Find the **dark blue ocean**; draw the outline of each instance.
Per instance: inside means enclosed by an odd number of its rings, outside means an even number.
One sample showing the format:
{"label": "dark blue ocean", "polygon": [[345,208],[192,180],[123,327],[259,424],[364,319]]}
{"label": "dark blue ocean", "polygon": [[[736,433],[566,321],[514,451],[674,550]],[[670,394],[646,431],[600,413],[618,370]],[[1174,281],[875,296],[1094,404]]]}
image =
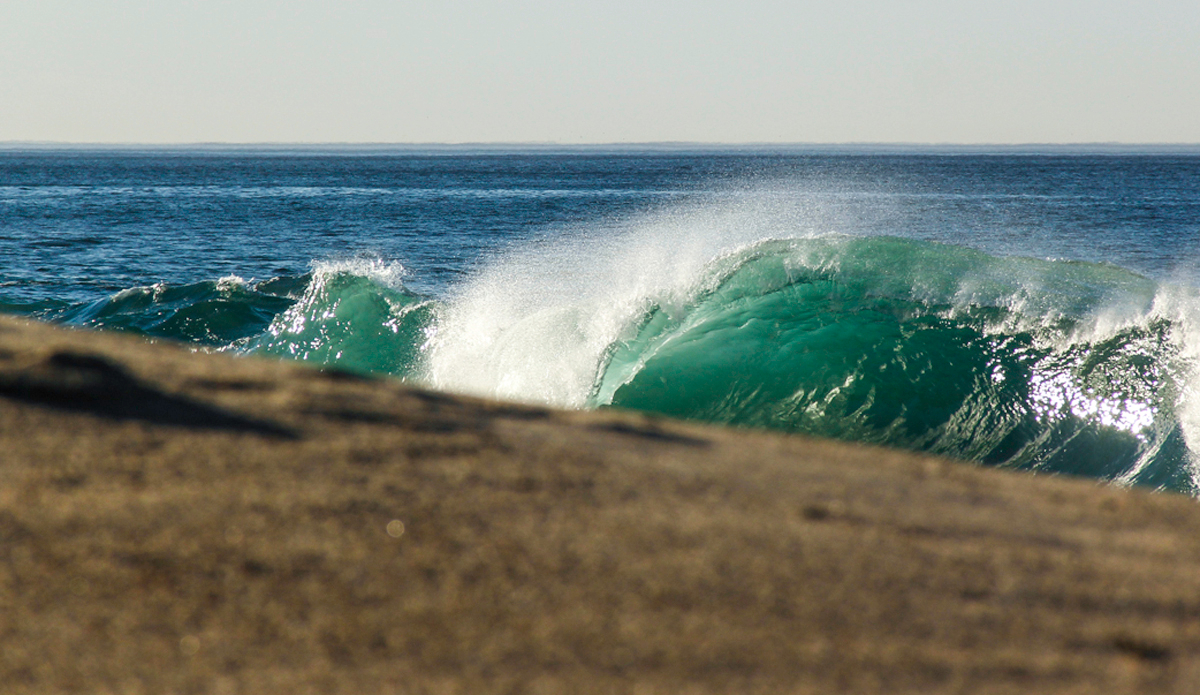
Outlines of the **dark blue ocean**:
{"label": "dark blue ocean", "polygon": [[573,408],[628,408],[696,420],[885,444],[998,466],[1077,475],[1196,494],[1200,487],[1200,153],[1193,149],[1063,148],[994,151],[940,148],[731,148],[647,147],[0,148],[0,312],[181,342],[203,350],[269,356],[400,378],[432,388]]}

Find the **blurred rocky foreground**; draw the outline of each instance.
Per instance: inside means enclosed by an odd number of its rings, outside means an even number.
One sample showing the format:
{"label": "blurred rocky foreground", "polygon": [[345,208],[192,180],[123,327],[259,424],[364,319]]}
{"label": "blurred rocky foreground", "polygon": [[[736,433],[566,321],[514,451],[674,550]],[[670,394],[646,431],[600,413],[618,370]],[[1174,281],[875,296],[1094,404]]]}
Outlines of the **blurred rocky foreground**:
{"label": "blurred rocky foreground", "polygon": [[461,398],[289,364],[202,354],[132,339],[1,319],[0,324],[0,691],[7,693],[674,693],[1042,693],[1200,692],[1200,504],[1190,498],[1102,486],[1094,482],[1016,474],[875,448],[689,425],[618,412],[573,413]]}

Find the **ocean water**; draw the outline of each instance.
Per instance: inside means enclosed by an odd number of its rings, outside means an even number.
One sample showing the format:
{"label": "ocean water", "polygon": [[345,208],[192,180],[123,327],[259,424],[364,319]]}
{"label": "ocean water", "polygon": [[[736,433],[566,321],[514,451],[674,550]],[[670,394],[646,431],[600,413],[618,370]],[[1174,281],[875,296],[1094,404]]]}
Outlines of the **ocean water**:
{"label": "ocean water", "polygon": [[187,343],[196,349],[278,357],[402,379],[432,388],[572,408],[627,408],[701,421],[803,433],[932,452],[987,464],[1200,494],[1200,151],[1107,149],[981,150],[853,148],[91,148],[10,147],[0,151],[0,312]]}

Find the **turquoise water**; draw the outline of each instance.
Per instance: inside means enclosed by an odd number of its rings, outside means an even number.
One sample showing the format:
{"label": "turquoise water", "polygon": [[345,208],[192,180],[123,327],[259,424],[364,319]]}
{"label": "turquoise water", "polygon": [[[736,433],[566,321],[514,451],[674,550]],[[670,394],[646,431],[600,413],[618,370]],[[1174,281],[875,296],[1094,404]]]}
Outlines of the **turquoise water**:
{"label": "turquoise water", "polygon": [[1192,261],[1200,234],[1200,156],[889,155],[738,152],[335,154],[329,153],[0,152],[0,248],[8,259],[0,280],[0,310],[56,321],[188,342],[200,349],[271,356],[390,376],[439,389],[574,408],[630,408],[688,419],[825,436],[938,453],[988,464],[1198,493],[1197,321],[1200,302]]}

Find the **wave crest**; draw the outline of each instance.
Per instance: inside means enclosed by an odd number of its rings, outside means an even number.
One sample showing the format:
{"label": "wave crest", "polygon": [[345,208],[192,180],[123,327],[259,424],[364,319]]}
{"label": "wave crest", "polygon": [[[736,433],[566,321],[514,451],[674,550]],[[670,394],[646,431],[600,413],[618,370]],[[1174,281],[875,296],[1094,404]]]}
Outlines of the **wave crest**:
{"label": "wave crest", "polygon": [[711,422],[770,428],[923,450],[995,465],[1080,474],[1129,483],[1195,490],[1194,467],[1187,443],[1195,430],[1193,334],[1183,308],[1200,306],[1193,296],[1163,301],[1173,289],[1111,265],[999,257],[960,247],[887,237],[822,236],[754,242],[695,263],[688,257],[671,267],[669,253],[660,253],[633,282],[622,267],[609,274],[586,268],[576,273],[579,255],[541,256],[544,265],[532,272],[501,263],[455,300],[445,312],[421,373],[436,387],[575,407],[622,407]]}
{"label": "wave crest", "polygon": [[416,366],[426,333],[432,324],[432,305],[429,300],[407,291],[402,284],[404,267],[375,259],[357,259],[352,261],[318,262],[304,279],[304,290],[291,306],[276,316],[260,335],[238,347],[244,352],[284,357],[335,366],[352,371],[409,376]]}

